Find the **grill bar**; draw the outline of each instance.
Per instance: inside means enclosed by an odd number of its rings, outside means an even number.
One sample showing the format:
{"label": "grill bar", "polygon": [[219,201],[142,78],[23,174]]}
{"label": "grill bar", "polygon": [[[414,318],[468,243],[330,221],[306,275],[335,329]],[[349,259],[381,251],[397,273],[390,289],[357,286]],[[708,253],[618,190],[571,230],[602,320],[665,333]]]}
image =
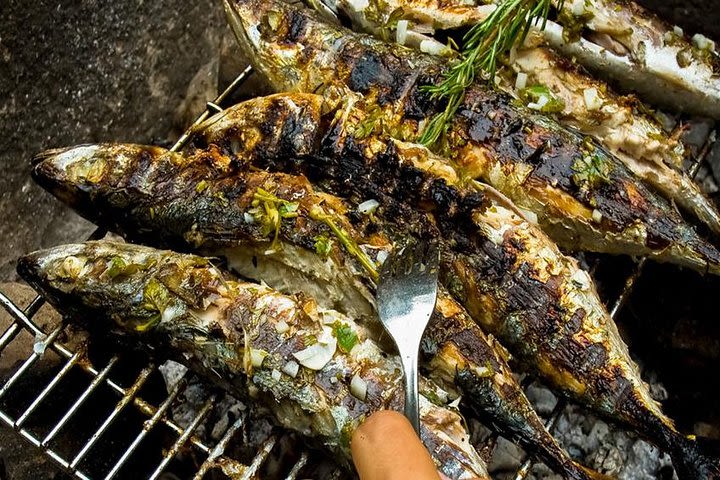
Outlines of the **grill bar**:
{"label": "grill bar", "polygon": [[247,66],[216,99],[206,104],[207,108],[181,136],[169,150],[175,152],[183,148],[189,139],[192,132],[192,129],[211,116],[211,110],[218,112],[223,110],[219,105],[241,85],[249,76],[253,71],[252,66]]}
{"label": "grill bar", "polygon": [[213,449],[206,460],[201,466],[194,478],[194,480],[201,480],[207,472],[216,465],[216,460],[223,454],[225,449],[237,430],[243,425],[244,418],[240,417],[233,423]]}
{"label": "grill bar", "polygon": [[[0,337],[0,352],[15,339],[24,328],[38,339],[32,353],[0,388],[0,399],[15,384],[44,353],[47,347],[66,360],[64,365],[16,420],[0,409],[0,420],[15,430],[31,444],[41,449],[57,464],[82,480],[90,480],[90,476],[76,468],[96,443],[127,405],[132,402],[137,409],[149,417],[142,429],[104,478],[113,479],[131,457],[139,444],[155,426],[161,423],[177,434],[178,438],[171,449],[164,456],[153,475],[157,476],[188,441],[201,452],[213,456],[214,463],[220,460],[226,446],[241,425],[238,421],[226,431],[220,443],[212,448],[193,435],[197,428],[206,417],[213,404],[210,400],[188,428],[184,429],[165,416],[172,403],[188,384],[183,378],[157,408],[135,395],[155,368],[148,364],[136,378],[135,382],[128,390],[122,387],[109,377],[110,368],[119,360],[115,357],[100,371],[87,362],[79,361],[84,357],[82,352],[73,352],[63,345],[55,341],[62,330],[61,326],[47,335],[35,323],[32,318],[46,302],[39,294],[23,311],[0,291],[0,303],[13,319],[12,323]],[[101,383],[107,385],[121,397],[113,410],[70,462],[47,446],[51,441]],[[45,438],[40,440],[22,426],[43,401],[47,399],[62,379],[77,365],[93,378],[92,382]],[[207,108],[192,125],[197,125],[213,113],[222,110],[218,105],[237,89],[253,71],[248,66],[215,100],[207,103]],[[189,128],[171,148],[175,151],[181,149],[189,138],[190,132]],[[98,227],[89,239],[101,239],[106,232]]]}
{"label": "grill bar", "polygon": [[307,451],[303,451],[300,457],[294,465],[288,474],[285,480],[296,480],[302,469],[307,464],[308,460],[308,456]]}
{"label": "grill bar", "polygon": [[184,375],[177,383],[166,398],[151,417],[151,418],[144,423],[143,428],[114,465],[110,472],[106,475],[105,480],[112,480],[126,462],[144,438],[161,419],[172,404],[176,397],[183,391],[187,384]]}
{"label": "grill bar", "polygon": [[15,423],[15,427],[21,426],[50,392],[72,368],[78,361],[80,357],[80,353],[75,353],[65,364],[61,370],[56,374],[50,382],[21,415]]}
{"label": "grill bar", "polygon": [[47,435],[42,442],[42,446],[47,446],[51,440],[55,437],[64,426],[77,411],[82,406],[89,396],[101,383],[108,375],[113,366],[117,363],[120,357],[114,356],[97,376],[92,380],[90,384],[57,424],[53,428]]}
{"label": "grill bar", "polygon": [[73,460],[70,465],[70,469],[75,469],[79,463],[84,457],[119,414],[123,410],[136,394],[145,382],[154,369],[154,365],[149,365],[143,369],[132,386],[128,390],[118,403],[113,411],[96,431]]}
{"label": "grill bar", "polygon": [[[41,357],[45,350],[45,346],[49,343],[52,343],[59,334],[62,328],[58,328],[53,331],[51,335],[47,337],[45,341],[36,343],[36,347],[39,344],[41,348],[34,348],[33,353],[28,357],[22,365],[5,384],[0,390],[0,398],[2,398],[18,379]],[[35,337],[37,338],[45,335],[40,334]]]}
{"label": "grill bar", "polygon": [[11,342],[12,342],[17,335],[21,331],[21,327],[16,323],[12,323],[5,331],[0,338],[0,352]]}
{"label": "grill bar", "polygon": [[207,415],[212,407],[216,397],[211,396],[205,403],[192,422],[183,432],[170,449],[163,457],[163,459],[154,472],[150,475],[149,480],[156,480],[162,472],[187,441],[188,439],[201,423]]}
{"label": "grill bar", "polygon": [[274,447],[278,440],[278,436],[274,434],[267,438],[263,443],[253,460],[253,461],[247,469],[241,478],[241,480],[250,480],[256,477],[258,470],[265,461]]}

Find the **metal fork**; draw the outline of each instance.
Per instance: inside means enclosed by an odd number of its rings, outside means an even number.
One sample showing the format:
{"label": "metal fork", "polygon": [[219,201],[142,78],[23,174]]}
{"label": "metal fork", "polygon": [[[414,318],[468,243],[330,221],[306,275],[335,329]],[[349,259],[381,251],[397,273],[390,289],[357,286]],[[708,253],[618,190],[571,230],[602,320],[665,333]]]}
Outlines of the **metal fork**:
{"label": "metal fork", "polygon": [[393,253],[384,263],[380,275],[377,290],[377,306],[380,320],[396,345],[401,358],[405,380],[405,415],[419,435],[418,374],[418,353],[421,339],[433,311],[436,302],[439,258],[438,243],[414,242]]}

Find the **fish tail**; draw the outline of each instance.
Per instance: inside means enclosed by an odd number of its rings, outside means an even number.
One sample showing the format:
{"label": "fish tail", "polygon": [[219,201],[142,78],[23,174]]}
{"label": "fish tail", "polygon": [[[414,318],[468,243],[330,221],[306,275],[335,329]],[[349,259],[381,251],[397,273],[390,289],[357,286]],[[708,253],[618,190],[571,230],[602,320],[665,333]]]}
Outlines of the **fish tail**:
{"label": "fish tail", "polygon": [[674,445],[670,452],[676,471],[680,480],[720,480],[720,442],[712,440],[685,436],[678,434],[674,440]]}

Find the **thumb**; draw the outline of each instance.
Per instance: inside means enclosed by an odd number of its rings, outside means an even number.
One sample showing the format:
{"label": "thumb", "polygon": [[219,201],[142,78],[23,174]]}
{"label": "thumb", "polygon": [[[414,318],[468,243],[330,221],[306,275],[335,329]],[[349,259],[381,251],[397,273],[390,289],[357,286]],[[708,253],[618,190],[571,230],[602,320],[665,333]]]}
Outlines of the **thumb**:
{"label": "thumb", "polygon": [[427,451],[414,431],[410,423],[403,415],[394,411],[385,410],[374,413],[354,432],[351,441],[351,450],[354,463],[361,480],[401,480],[410,479],[421,480],[440,480],[436,467]]}

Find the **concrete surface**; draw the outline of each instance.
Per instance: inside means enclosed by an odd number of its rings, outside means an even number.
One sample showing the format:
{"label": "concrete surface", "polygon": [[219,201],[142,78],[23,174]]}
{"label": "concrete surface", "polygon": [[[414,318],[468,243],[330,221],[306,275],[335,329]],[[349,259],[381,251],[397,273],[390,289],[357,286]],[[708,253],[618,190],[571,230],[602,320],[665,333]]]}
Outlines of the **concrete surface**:
{"label": "concrete surface", "polygon": [[66,0],[0,0],[0,165],[3,173],[0,177],[0,237],[4,240],[0,253],[0,279],[14,279],[14,261],[22,252],[84,238],[93,228],[33,184],[29,176],[29,159],[43,149],[86,142],[117,141],[164,143],[173,138],[173,128],[177,126],[176,109],[185,97],[188,86],[204,65],[214,60],[225,25],[219,0],[183,2],[129,0],[110,2]]}

